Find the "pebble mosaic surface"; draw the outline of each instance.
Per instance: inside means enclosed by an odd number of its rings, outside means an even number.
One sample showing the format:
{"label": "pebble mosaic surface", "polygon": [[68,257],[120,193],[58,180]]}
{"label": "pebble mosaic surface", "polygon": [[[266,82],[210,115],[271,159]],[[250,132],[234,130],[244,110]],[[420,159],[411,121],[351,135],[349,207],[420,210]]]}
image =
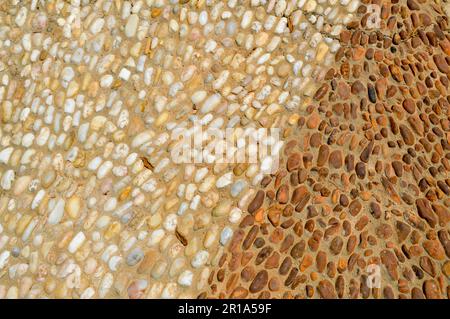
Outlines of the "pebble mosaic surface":
{"label": "pebble mosaic surface", "polygon": [[[0,298],[450,298],[450,94],[450,3],[438,0],[130,0],[12,0],[0,2]],[[279,151],[279,166],[267,174],[275,159],[269,155],[257,163],[220,163],[208,149],[201,152],[210,162],[175,162],[172,152],[184,142],[172,137],[176,130],[196,134],[194,123],[216,130],[232,129],[236,142],[247,129],[280,129],[280,138],[262,137],[258,145],[267,145]]]}

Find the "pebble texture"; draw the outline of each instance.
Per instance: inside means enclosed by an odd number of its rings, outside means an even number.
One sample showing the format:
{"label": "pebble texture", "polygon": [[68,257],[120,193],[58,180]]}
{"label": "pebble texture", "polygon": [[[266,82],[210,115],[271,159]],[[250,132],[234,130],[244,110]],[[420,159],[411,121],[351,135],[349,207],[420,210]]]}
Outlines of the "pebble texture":
{"label": "pebble texture", "polygon": [[[229,0],[51,1],[1,1],[0,7],[0,298],[405,298],[449,298],[450,255],[449,210],[450,130],[448,89],[450,69],[449,5],[443,1],[419,0],[362,1],[352,0]],[[267,161],[258,164],[174,163],[170,153],[179,143],[170,136],[179,127],[192,133],[192,123],[199,121],[208,128],[281,128],[281,157],[278,172],[263,174]],[[381,288],[367,286],[368,267],[377,264],[381,270]],[[372,29],[372,4],[379,7],[380,25]],[[262,143],[276,143],[266,138]]]}
{"label": "pebble texture", "polygon": [[[335,56],[336,64],[329,70],[312,103],[301,113],[283,149],[284,161],[277,173],[264,177],[257,193],[248,207],[249,214],[244,217],[217,269],[209,278],[210,288],[199,297],[238,298],[382,298],[450,299],[450,210],[450,178],[450,111],[449,106],[450,38],[446,3],[421,0],[363,1],[357,11],[359,16],[340,35],[341,47]],[[368,28],[369,4],[381,5],[380,28]],[[369,265],[380,266],[380,287],[368,287]]]}

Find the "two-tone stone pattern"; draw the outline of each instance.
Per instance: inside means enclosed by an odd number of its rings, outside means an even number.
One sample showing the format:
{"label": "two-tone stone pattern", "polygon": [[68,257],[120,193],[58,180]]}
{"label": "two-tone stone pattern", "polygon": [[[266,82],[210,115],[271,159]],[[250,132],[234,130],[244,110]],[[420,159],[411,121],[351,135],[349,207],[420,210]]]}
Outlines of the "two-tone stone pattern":
{"label": "two-tone stone pattern", "polygon": [[[358,10],[359,21],[351,24],[340,35],[342,47],[336,55],[336,65],[330,69],[323,84],[316,94],[315,99],[301,116],[284,149],[284,164],[278,172],[263,179],[258,192],[248,207],[248,215],[243,219],[217,269],[210,277],[210,289],[200,296],[228,298],[450,298],[450,178],[450,123],[449,94],[450,36],[445,4],[431,1],[408,0],[404,1],[364,1]],[[379,29],[369,29],[369,4],[381,5],[381,20]],[[375,287],[369,277],[376,266],[380,266],[380,287]]]}

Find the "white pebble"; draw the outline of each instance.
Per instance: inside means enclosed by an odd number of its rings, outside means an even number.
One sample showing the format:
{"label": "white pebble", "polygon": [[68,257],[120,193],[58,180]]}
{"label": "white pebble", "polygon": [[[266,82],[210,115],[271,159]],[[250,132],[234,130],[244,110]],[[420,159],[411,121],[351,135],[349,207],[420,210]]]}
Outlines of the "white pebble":
{"label": "white pebble", "polygon": [[86,238],[86,237],[83,232],[80,231],[80,232],[75,235],[71,241],[68,247],[68,251],[73,254],[74,253],[79,249],[84,242]]}

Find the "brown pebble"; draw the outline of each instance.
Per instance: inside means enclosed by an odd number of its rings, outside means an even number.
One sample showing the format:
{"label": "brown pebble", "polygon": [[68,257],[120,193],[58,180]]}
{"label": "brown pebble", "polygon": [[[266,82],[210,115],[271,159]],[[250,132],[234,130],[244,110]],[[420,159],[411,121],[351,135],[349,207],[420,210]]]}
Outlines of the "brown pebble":
{"label": "brown pebble", "polygon": [[321,145],[319,149],[318,155],[317,164],[318,167],[322,167],[327,162],[329,154],[329,149],[328,145]]}
{"label": "brown pebble", "polygon": [[294,245],[291,251],[291,255],[294,259],[298,259],[302,257],[305,250],[305,242],[306,241],[302,240],[301,241]]}
{"label": "brown pebble", "polygon": [[351,93],[356,95],[364,91],[365,89],[365,88],[361,81],[356,81],[352,84],[351,89]]}
{"label": "brown pebble", "polygon": [[402,243],[408,236],[410,232],[411,228],[411,227],[403,222],[399,221],[397,221],[395,225],[396,225],[396,231],[398,238],[399,242]]}
{"label": "brown pebble", "polygon": [[327,85],[329,84],[323,84],[316,92],[314,96],[314,99],[318,101],[320,101],[325,95],[328,91],[329,86]]}
{"label": "brown pebble", "polygon": [[443,55],[439,54],[437,54],[433,56],[433,60],[439,70],[440,71],[445,74],[448,74],[450,70],[450,69]]}
{"label": "brown pebble", "polygon": [[415,139],[414,135],[410,129],[405,125],[401,123],[399,127],[401,135],[404,141],[407,145],[414,145],[415,141]]}
{"label": "brown pebble", "polygon": [[410,10],[420,10],[420,7],[415,0],[407,0],[407,5]]}
{"label": "brown pebble", "polygon": [[434,280],[426,280],[423,285],[423,290],[425,295],[427,299],[441,299],[441,294],[440,296],[439,288],[437,284]]}
{"label": "brown pebble", "polygon": [[374,141],[370,141],[363,151],[360,156],[361,161],[367,163],[372,152],[374,144]]}
{"label": "brown pebble", "polygon": [[437,260],[443,260],[445,257],[445,252],[443,248],[438,240],[426,240],[423,244],[424,247],[428,254],[433,258]]}
{"label": "brown pebble", "polygon": [[277,201],[281,204],[286,204],[289,200],[289,186],[285,184],[284,184],[282,185],[281,185],[277,192]]}
{"label": "brown pebble", "polygon": [[267,285],[268,279],[268,272],[265,270],[260,270],[256,275],[249,288],[249,291],[252,293],[256,293],[261,291]]}
{"label": "brown pebble", "polygon": [[294,153],[290,155],[287,161],[286,167],[289,172],[290,172],[296,169],[300,166],[301,161],[301,157],[299,153]]}
{"label": "brown pebble", "polygon": [[336,293],[334,287],[329,280],[323,280],[321,281],[320,281],[317,287],[319,294],[322,299],[335,299],[337,298]]}
{"label": "brown pebble", "polygon": [[280,224],[281,212],[279,209],[275,208],[270,208],[272,209],[269,209],[268,213],[267,213],[269,221],[270,221],[272,225],[276,227]]}
{"label": "brown pebble", "polygon": [[343,163],[342,153],[340,150],[336,150],[332,152],[331,151],[329,158],[329,162],[330,166],[337,169],[341,167],[342,167]]}
{"label": "brown pebble", "polygon": [[403,104],[403,108],[410,114],[413,114],[415,111],[415,103],[413,99],[409,98],[408,98],[404,100],[402,106]]}
{"label": "brown pebble", "polygon": [[247,297],[248,296],[248,292],[245,288],[241,287],[236,287],[233,291],[230,296],[231,299],[243,299]]}
{"label": "brown pebble", "polygon": [[434,213],[428,200],[423,198],[420,198],[416,200],[416,205],[418,212],[419,216],[426,220],[429,225],[434,228],[435,227],[437,223],[437,219]]}
{"label": "brown pebble", "polygon": [[251,215],[252,214],[258,210],[262,205],[265,195],[264,191],[260,190],[256,193],[256,194],[254,198],[248,207],[248,211]]}
{"label": "brown pebble", "polygon": [[397,259],[394,253],[393,254],[390,250],[386,250],[386,249],[381,251],[380,255],[382,263],[384,264],[388,272],[388,273],[392,280],[398,280],[397,263]]}
{"label": "brown pebble", "polygon": [[309,129],[313,129],[317,128],[320,122],[320,116],[315,112],[313,112],[308,118],[306,122],[306,124]]}
{"label": "brown pebble", "polygon": [[279,279],[275,277],[273,277],[269,282],[268,286],[271,291],[276,291],[280,290],[280,288],[281,284]]}
{"label": "brown pebble", "polygon": [[337,88],[337,92],[339,96],[342,100],[347,100],[350,96],[350,89],[348,85],[344,82],[339,82]]}
{"label": "brown pebble", "polygon": [[403,81],[402,72],[401,74],[401,69],[397,66],[393,64],[392,63],[389,67],[390,72],[393,78],[398,82],[402,82]]}

